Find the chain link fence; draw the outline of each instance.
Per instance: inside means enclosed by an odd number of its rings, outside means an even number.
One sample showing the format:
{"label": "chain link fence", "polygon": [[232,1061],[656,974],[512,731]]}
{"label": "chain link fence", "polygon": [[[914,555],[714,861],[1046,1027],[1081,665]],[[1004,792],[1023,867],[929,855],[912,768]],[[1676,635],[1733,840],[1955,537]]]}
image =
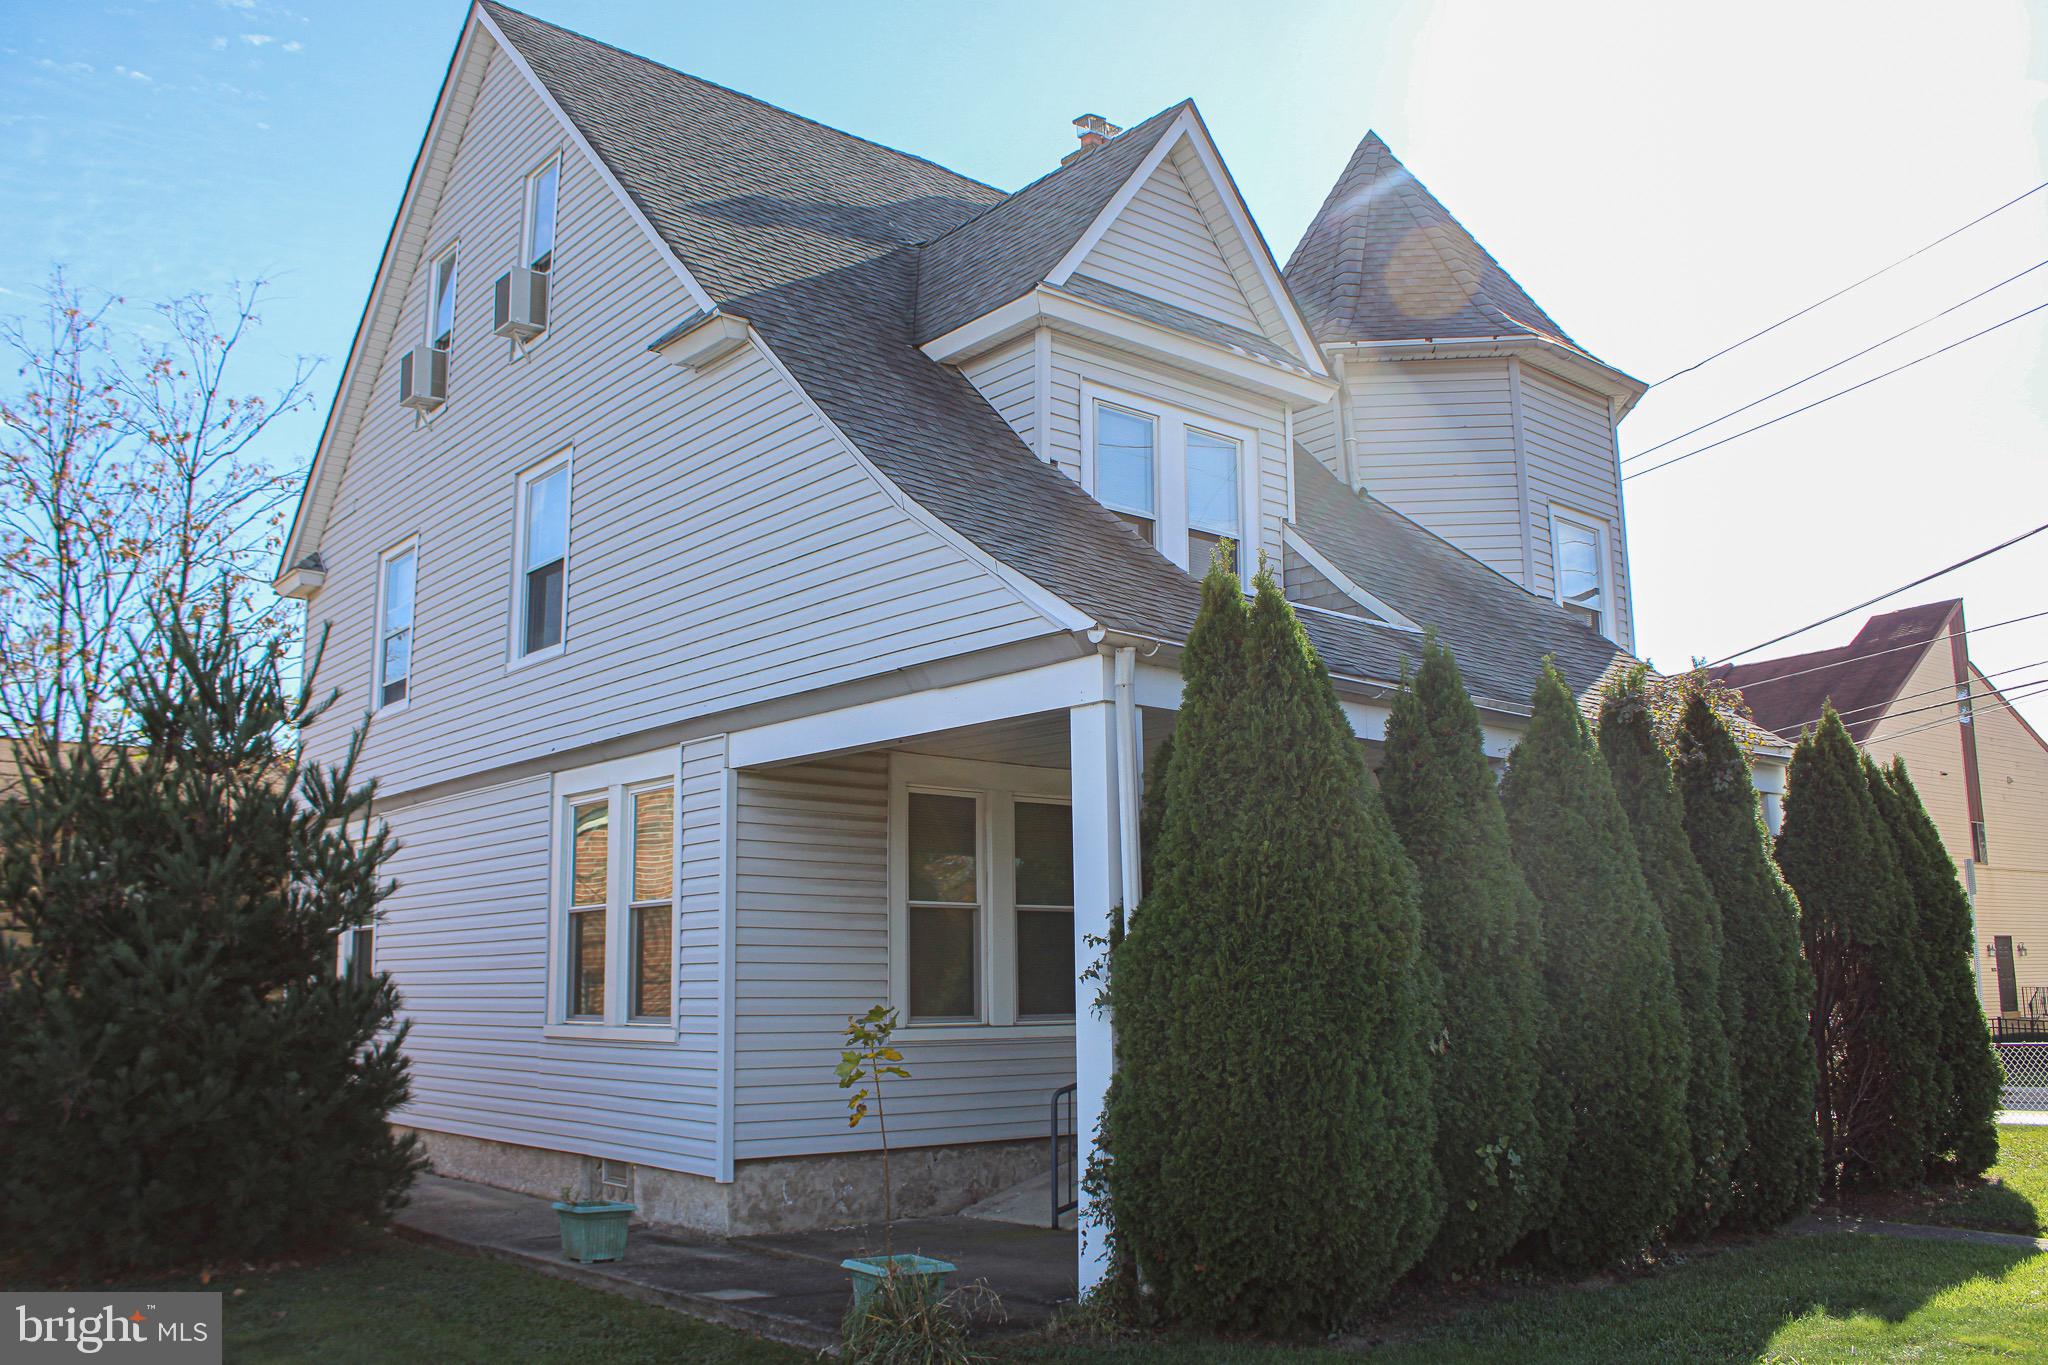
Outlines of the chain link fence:
{"label": "chain link fence", "polygon": [[2048,1041],[2001,1041],[1996,1042],[1996,1050],[2005,1071],[2005,1084],[2002,1096],[2003,1107],[2010,1110],[2048,1111]]}

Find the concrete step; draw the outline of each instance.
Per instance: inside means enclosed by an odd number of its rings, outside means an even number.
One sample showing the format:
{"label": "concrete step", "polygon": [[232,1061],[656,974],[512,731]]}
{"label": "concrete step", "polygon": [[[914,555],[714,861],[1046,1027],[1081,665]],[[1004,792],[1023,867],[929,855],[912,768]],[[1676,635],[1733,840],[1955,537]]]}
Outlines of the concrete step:
{"label": "concrete step", "polygon": [[[969,1218],[1043,1228],[1049,1227],[1051,1178],[1049,1170],[1041,1172],[962,1210],[959,1216]],[[1061,1216],[1058,1227],[1069,1230],[1075,1227],[1075,1212],[1069,1211]]]}

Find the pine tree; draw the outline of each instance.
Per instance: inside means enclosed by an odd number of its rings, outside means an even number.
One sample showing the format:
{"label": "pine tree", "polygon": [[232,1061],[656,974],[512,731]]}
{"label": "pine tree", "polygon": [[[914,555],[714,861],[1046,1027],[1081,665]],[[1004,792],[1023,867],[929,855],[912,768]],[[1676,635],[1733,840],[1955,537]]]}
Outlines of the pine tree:
{"label": "pine tree", "polygon": [[274,657],[246,658],[232,634],[218,626],[196,642],[174,626],[162,628],[163,667],[135,667],[125,693],[143,739],[139,748],[44,751],[19,800],[0,804],[0,919],[13,918],[26,936],[0,947],[0,1135],[0,1242],[47,1270],[93,1275],[159,1266],[264,1260],[393,1211],[421,1160],[386,1122],[409,1088],[389,979],[352,980],[334,971],[336,934],[369,921],[389,888],[379,872],[391,849],[383,834],[364,831],[371,793],[340,770],[305,767],[284,742],[316,709],[282,691]]}
{"label": "pine tree", "polygon": [[1912,901],[1865,772],[1865,761],[1830,705],[1816,728],[1802,738],[1794,753],[1776,861],[1800,901],[1802,939],[1816,986],[1809,1027],[1819,1072],[1818,1115],[1823,1185],[1833,1191],[1856,1184],[1895,1189],[1915,1181],[1922,1171],[1931,1111],[1932,1071],[1927,1039],[1913,1036],[1926,1017],[1911,940]]}
{"label": "pine tree", "polygon": [[1258,575],[1256,603],[1247,611],[1236,576],[1217,563],[1204,581],[1203,607],[1183,657],[1185,687],[1170,765],[1153,881],[1113,961],[1120,1067],[1109,1098],[1110,1186],[1118,1228],[1167,1316],[1208,1328],[1285,1334],[1333,1326],[1370,1307],[1425,1250],[1438,1218],[1428,1044],[1436,1025],[1422,951],[1413,871],[1400,851],[1325,671],[1268,572]]}
{"label": "pine tree", "polygon": [[1526,733],[1512,755],[1501,793],[1518,862],[1543,911],[1546,990],[1557,1025],[1551,1065],[1570,1094],[1573,1133],[1561,1166],[1556,1203],[1537,1248],[1564,1267],[1590,1268],[1636,1254],[1675,1213],[1677,1191],[1690,1168],[1683,1104],[1689,1067],[1666,933],[1645,885],[1623,811],[1568,688],[1554,667],[1546,663]]}
{"label": "pine tree", "polygon": [[1420,881],[1423,941],[1441,984],[1444,1027],[1434,1086],[1437,1132],[1435,1160],[1445,1191],[1445,1217],[1424,1263],[1436,1276],[1481,1271],[1512,1247],[1531,1224],[1550,1152],[1539,1116],[1539,1089],[1551,1026],[1542,984],[1541,913],[1516,864],[1477,713],[1452,654],[1432,636],[1425,637],[1420,666],[1393,703],[1379,776],[1382,799]]}
{"label": "pine tree", "polygon": [[1729,1225],[1767,1230],[1808,1209],[1817,1194],[1820,1153],[1814,1118],[1817,1072],[1807,1025],[1814,980],[1801,956],[1798,906],[1772,858],[1747,759],[1708,698],[1695,693],[1686,702],[1677,736],[1676,774],[1689,842],[1723,912],[1723,977],[1734,986],[1741,1005],[1730,1026],[1731,1055],[1747,1140],[1732,1170]]}
{"label": "pine tree", "polygon": [[1975,1178],[1996,1161],[1998,1152],[1996,1121],[2003,1079],[1977,995],[1972,968],[1975,949],[1972,910],[1956,872],[1901,757],[1895,756],[1889,771],[1882,771],[1872,789],[1915,903],[1913,941],[1929,996],[1930,1034],[1935,1039],[1933,1104],[1928,1137],[1930,1168],[1944,1167],[1952,1174]]}
{"label": "pine tree", "polygon": [[1673,1234],[1695,1240],[1710,1234],[1726,1213],[1732,1164],[1745,1139],[1739,1094],[1731,1070],[1728,1015],[1724,1014],[1722,916],[1717,900],[1692,851],[1684,826],[1682,806],[1665,752],[1659,744],[1644,688],[1645,670],[1639,668],[1610,689],[1603,701],[1597,737],[1618,799],[1626,815],[1645,881],[1663,920],[1690,1057],[1685,1113],[1691,1156],[1689,1178],[1680,1186]]}

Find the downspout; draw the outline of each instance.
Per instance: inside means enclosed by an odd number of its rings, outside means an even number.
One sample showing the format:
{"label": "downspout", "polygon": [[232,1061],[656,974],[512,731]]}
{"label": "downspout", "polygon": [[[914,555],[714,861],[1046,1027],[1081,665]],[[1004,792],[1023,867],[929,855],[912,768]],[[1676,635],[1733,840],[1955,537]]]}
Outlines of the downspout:
{"label": "downspout", "polygon": [[1348,487],[1355,492],[1361,488],[1357,466],[1357,458],[1351,420],[1351,398],[1348,372],[1349,366],[1345,354],[1341,350],[1334,355],[1339,383],[1339,389],[1336,399],[1339,437],[1344,479]]}
{"label": "downspout", "polygon": [[1140,815],[1136,702],[1134,689],[1136,654],[1135,647],[1118,647],[1114,653],[1114,707],[1119,838],[1119,856],[1123,910],[1127,925],[1141,898],[1139,819]]}

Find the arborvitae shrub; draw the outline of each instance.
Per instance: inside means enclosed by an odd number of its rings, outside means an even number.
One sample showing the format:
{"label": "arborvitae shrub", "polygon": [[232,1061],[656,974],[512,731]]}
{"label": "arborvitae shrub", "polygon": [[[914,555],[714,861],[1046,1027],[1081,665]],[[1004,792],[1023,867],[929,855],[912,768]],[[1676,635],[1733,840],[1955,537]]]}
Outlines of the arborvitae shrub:
{"label": "arborvitae shrub", "polygon": [[1553,1211],[1536,1248],[1567,1268],[1590,1268],[1634,1255],[1669,1221],[1690,1165],[1683,1109],[1689,1065],[1665,930],[1645,885],[1623,811],[1569,690],[1555,668],[1546,664],[1527,731],[1511,758],[1501,793],[1518,863],[1543,912],[1546,992],[1558,1027],[1551,1063],[1570,1096],[1573,1124]]}
{"label": "arborvitae shrub", "polygon": [[1914,941],[1929,996],[1937,1045],[1934,1058],[1934,1091],[1928,1143],[1930,1168],[1975,1178],[1997,1160],[1998,1148],[1996,1124],[2003,1079],[1976,990],[1973,968],[1975,948],[1971,904],[1901,757],[1897,757],[1873,789],[1915,904]]}
{"label": "arborvitae shrub", "polygon": [[1800,901],[1802,939],[1815,984],[1809,1029],[1820,1074],[1817,1104],[1824,1187],[1901,1187],[1919,1178],[1924,1162],[1933,1086],[1929,1040],[1914,1035],[1926,1018],[1918,964],[1912,954],[1913,906],[1891,842],[1875,804],[1862,757],[1831,706],[1794,751],[1776,859]]}
{"label": "arborvitae shrub", "polygon": [[337,933],[369,922],[388,887],[379,870],[391,850],[383,836],[362,831],[371,791],[352,785],[349,767],[323,772],[301,765],[288,740],[314,709],[282,691],[274,660],[245,660],[232,637],[217,631],[197,643],[173,631],[164,669],[137,669],[126,694],[143,736],[137,748],[83,747],[52,755],[16,801],[0,802],[0,919],[13,918],[26,937],[0,947],[0,1244],[46,1273],[100,1275],[143,1268],[263,1260],[319,1241],[351,1223],[381,1219],[397,1206],[418,1165],[413,1137],[396,1138],[386,1120],[408,1091],[389,979],[352,980],[334,971]]}
{"label": "arborvitae shrub", "polygon": [[1204,581],[1204,605],[1183,657],[1185,688],[1166,784],[1152,883],[1113,960],[1120,1067],[1109,1098],[1110,1186],[1119,1233],[1167,1316],[1206,1328],[1288,1334],[1332,1327],[1368,1309],[1425,1250],[1438,1218],[1428,1049],[1436,1013],[1427,991],[1413,871],[1400,851],[1328,678],[1269,573],[1258,576],[1256,602],[1248,611],[1235,575],[1215,564]]}
{"label": "arborvitae shrub", "polygon": [[1420,879],[1423,940],[1443,992],[1443,1028],[1434,1089],[1437,1122],[1436,1165],[1445,1189],[1444,1220],[1423,1264],[1434,1275],[1481,1271],[1516,1243],[1530,1224],[1549,1154],[1537,1109],[1550,1021],[1542,986],[1541,913],[1516,864],[1495,780],[1485,755],[1480,721],[1451,652],[1430,636],[1425,638],[1420,666],[1393,703],[1379,776],[1382,800]]}
{"label": "arborvitae shrub", "polygon": [[1692,1240],[1706,1236],[1720,1223],[1727,1206],[1731,1165],[1744,1140],[1739,1095],[1732,1075],[1722,973],[1723,933],[1720,907],[1693,854],[1684,828],[1682,806],[1664,749],[1658,743],[1640,669],[1614,686],[1603,700],[1597,739],[1620,803],[1626,814],[1645,881],[1662,918],[1671,951],[1673,975],[1690,1055],[1685,1112],[1691,1158],[1689,1178],[1679,1189],[1673,1233]]}
{"label": "arborvitae shrub", "polygon": [[1807,1023],[1814,981],[1801,955],[1798,906],[1772,858],[1749,765],[1735,739],[1707,699],[1695,693],[1686,703],[1677,736],[1676,775],[1689,843],[1722,911],[1724,979],[1741,1003],[1730,1023],[1731,1055],[1747,1140],[1732,1168],[1729,1225],[1758,1230],[1775,1227],[1812,1206],[1819,1178],[1819,1143],[1814,1119],[1817,1071]]}

